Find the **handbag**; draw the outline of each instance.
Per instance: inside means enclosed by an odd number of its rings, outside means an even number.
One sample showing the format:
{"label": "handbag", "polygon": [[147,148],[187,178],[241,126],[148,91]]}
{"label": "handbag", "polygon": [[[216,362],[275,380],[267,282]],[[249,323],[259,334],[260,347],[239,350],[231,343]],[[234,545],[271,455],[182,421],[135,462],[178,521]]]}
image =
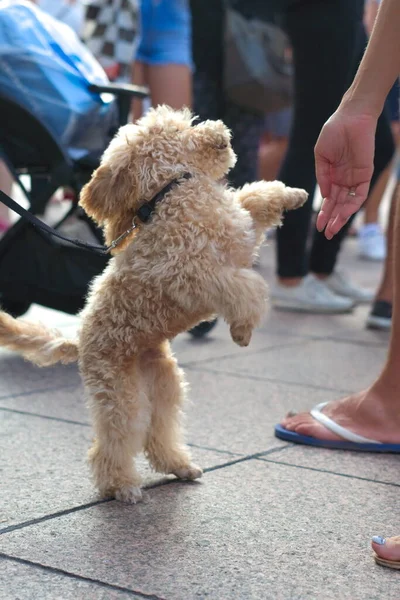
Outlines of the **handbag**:
{"label": "handbag", "polygon": [[224,62],[224,88],[227,98],[232,102],[252,112],[263,114],[281,110],[290,106],[293,99],[293,67],[290,54],[290,43],[287,36],[281,28],[270,22],[266,22],[256,18],[247,18],[225,2]]}

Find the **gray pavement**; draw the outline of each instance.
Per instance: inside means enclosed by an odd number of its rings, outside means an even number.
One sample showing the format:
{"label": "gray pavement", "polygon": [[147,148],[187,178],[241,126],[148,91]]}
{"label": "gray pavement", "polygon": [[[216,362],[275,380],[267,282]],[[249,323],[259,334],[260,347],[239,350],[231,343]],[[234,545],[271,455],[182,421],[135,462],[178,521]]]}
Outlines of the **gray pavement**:
{"label": "gray pavement", "polygon": [[[240,349],[230,340],[227,327],[222,323],[202,342],[182,334],[173,346],[192,388],[187,408],[187,435],[195,460],[206,469],[202,481],[188,484],[152,473],[143,457],[140,462],[148,489],[147,502],[134,506],[99,500],[90,482],[85,457],[92,436],[76,366],[37,369],[6,350],[0,352],[0,596],[2,600],[108,599],[143,598],[174,600],[227,600],[400,599],[399,573],[375,566],[368,544],[372,535],[400,534],[400,522],[397,514],[400,468],[398,456],[365,455],[296,446],[274,439],[273,426],[290,409],[301,410],[369,384],[383,364],[388,340],[387,334],[365,330],[364,321],[368,310],[365,306],[351,315],[322,317],[271,312],[268,320],[255,334],[249,349]],[[358,282],[375,289],[381,267],[357,260],[354,241],[348,242],[341,261]],[[34,306],[29,315],[59,327],[68,335],[74,332],[78,319]],[[272,280],[273,248],[264,248],[259,269]]]}

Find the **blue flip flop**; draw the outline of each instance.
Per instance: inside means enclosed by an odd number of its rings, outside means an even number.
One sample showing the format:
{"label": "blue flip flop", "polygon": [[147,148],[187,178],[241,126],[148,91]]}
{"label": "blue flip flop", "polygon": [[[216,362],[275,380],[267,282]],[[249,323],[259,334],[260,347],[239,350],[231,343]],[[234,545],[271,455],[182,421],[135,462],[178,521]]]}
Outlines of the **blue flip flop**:
{"label": "blue flip flop", "polygon": [[302,435],[286,429],[279,424],[275,426],[275,436],[280,439],[291,442],[306,445],[323,448],[370,452],[400,453],[400,444],[389,444],[383,443],[358,435],[339,425],[322,412],[322,409],[329,403],[325,402],[319,404],[310,411],[310,413],[314,419],[326,427],[326,428],[342,438],[342,440],[322,440],[308,436]]}

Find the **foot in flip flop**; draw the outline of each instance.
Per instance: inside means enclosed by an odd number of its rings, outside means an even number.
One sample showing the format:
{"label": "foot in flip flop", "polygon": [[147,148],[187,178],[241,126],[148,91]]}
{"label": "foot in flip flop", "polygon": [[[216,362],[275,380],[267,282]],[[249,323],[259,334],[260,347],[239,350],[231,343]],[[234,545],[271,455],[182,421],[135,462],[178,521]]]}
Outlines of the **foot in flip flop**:
{"label": "foot in flip flop", "polygon": [[374,557],[377,564],[395,569],[400,569],[400,536],[391,537],[386,539],[380,536],[374,536],[371,543],[374,553]]}
{"label": "foot in flip flop", "polygon": [[393,395],[395,391],[385,388],[378,382],[368,390],[335,402],[319,404],[308,413],[290,414],[275,428],[275,434],[278,438],[297,443],[314,446],[361,451],[384,452],[393,452],[400,453],[400,417],[398,409],[398,398]]}

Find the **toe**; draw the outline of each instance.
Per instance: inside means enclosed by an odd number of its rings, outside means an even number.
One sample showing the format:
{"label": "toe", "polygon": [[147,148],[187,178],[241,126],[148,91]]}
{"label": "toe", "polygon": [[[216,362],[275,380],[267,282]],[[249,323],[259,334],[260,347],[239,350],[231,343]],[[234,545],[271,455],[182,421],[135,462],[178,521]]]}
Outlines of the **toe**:
{"label": "toe", "polygon": [[373,536],[371,544],[373,549],[378,556],[386,560],[395,561],[400,561],[400,536],[397,536],[385,539],[380,536]]}
{"label": "toe", "polygon": [[281,425],[288,430],[299,434],[300,435],[316,438],[322,440],[340,440],[341,438],[327,429],[321,424],[314,420],[310,413],[300,413],[294,416],[288,416],[282,420]]}

